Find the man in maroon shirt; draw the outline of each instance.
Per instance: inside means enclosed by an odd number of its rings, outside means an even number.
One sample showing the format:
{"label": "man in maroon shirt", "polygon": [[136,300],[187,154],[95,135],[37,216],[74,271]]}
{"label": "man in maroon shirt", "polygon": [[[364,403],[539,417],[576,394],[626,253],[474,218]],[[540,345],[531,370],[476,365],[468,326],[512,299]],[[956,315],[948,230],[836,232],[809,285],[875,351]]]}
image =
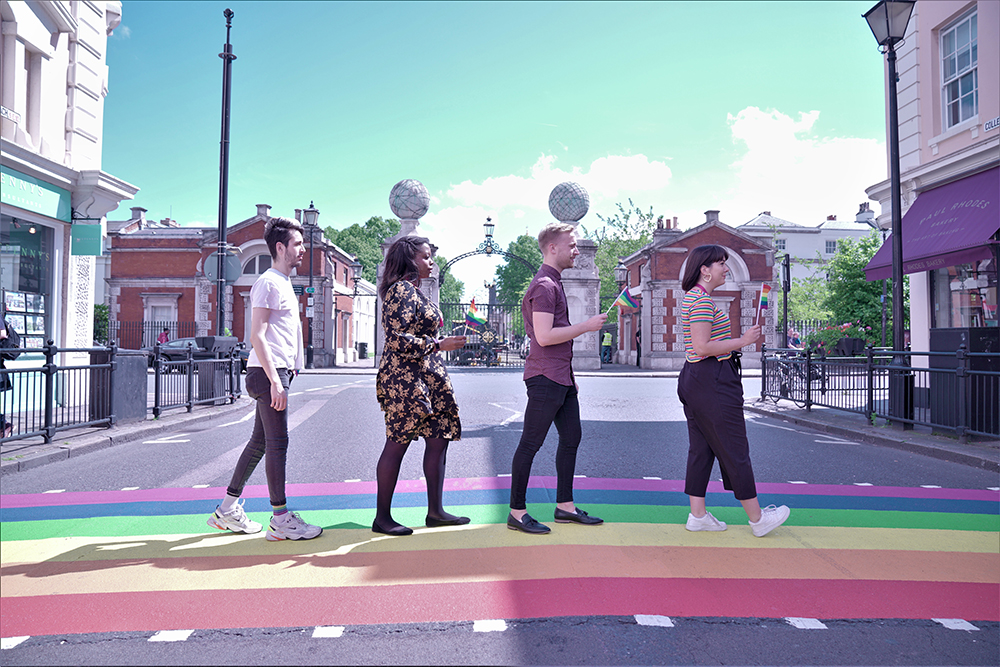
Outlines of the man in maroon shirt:
{"label": "man in maroon shirt", "polygon": [[530,340],[530,351],[525,363],[524,379],[528,397],[521,440],[513,458],[512,469],[510,512],[507,523],[509,529],[534,534],[548,533],[551,529],[533,518],[526,512],[526,492],[533,458],[542,445],[553,421],[560,436],[556,455],[557,489],[554,521],[562,523],[574,522],[586,525],[596,525],[604,522],[575,507],[573,500],[573,483],[577,451],[581,438],[581,427],[577,389],[572,371],[573,339],[585,333],[598,331],[607,319],[607,314],[598,314],[575,326],[569,322],[567,300],[560,280],[562,271],[573,267],[575,259],[579,254],[573,226],[563,223],[550,223],[539,233],[539,243],[544,263],[531,282],[522,301],[522,313],[527,334]]}

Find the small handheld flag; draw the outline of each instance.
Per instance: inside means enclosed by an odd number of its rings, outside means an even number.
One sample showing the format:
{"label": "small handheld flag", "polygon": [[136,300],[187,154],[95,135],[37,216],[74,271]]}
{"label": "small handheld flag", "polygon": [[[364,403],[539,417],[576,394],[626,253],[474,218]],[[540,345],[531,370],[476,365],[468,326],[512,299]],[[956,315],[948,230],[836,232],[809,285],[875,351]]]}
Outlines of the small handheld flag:
{"label": "small handheld flag", "polygon": [[629,288],[627,285],[621,293],[608,309],[607,313],[610,313],[611,309],[617,306],[622,307],[639,308],[639,305],[629,293]]}
{"label": "small handheld flag", "polygon": [[768,308],[768,300],[769,294],[772,288],[767,284],[765,282],[762,286],[757,316],[759,318],[761,311]]}
{"label": "small handheld flag", "polygon": [[470,306],[465,316],[466,325],[474,327],[485,324],[488,320],[481,316],[478,312],[474,299],[471,300]]}

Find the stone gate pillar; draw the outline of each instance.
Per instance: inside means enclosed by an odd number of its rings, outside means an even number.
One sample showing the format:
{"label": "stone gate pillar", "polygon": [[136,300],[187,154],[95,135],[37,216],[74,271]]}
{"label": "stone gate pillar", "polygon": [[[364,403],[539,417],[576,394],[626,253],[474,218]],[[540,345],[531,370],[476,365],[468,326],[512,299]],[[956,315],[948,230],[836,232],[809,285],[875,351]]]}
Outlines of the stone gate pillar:
{"label": "stone gate pillar", "polygon": [[[600,312],[599,296],[600,282],[596,261],[597,244],[593,240],[578,238],[577,243],[580,254],[576,259],[574,268],[563,270],[561,277],[568,304],[570,322],[575,324],[590,318]],[[576,226],[589,210],[589,194],[581,185],[571,182],[558,184],[550,193],[549,202],[550,213],[559,221]],[[599,331],[586,333],[573,340],[573,370],[594,370],[600,367]]]}

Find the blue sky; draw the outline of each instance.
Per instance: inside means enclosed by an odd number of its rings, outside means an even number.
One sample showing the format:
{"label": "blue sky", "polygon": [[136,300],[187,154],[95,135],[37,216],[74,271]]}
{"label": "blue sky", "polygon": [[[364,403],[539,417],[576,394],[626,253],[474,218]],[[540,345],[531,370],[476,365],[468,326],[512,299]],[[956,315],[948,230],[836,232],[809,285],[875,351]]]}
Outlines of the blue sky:
{"label": "blue sky", "polygon": [[[531,2],[505,3],[177,2],[124,0],[122,23],[109,40],[110,87],[105,107],[103,170],[142,188],[133,202],[125,202],[110,218],[126,219],[128,206],[143,206],[152,220],[170,217],[183,224],[217,225],[224,8],[234,9],[229,224],[251,217],[258,203],[271,204],[273,214],[287,216],[315,201],[322,226],[343,227],[375,215],[391,216],[387,195],[395,182],[408,177],[423,181],[433,200],[420,228],[449,258],[471,249],[482,240],[482,223],[491,215],[501,245],[548,223],[547,196],[557,182],[576,180],[590,191],[591,211],[581,222],[591,228],[627,200],[678,220],[683,229],[702,223],[706,209],[720,209],[723,222],[738,226],[763,210],[800,224],[815,225],[831,214],[852,219],[867,187],[886,178],[883,60],[862,15],[875,2]],[[455,265],[455,273],[473,289],[492,274],[495,258],[473,258]]]}

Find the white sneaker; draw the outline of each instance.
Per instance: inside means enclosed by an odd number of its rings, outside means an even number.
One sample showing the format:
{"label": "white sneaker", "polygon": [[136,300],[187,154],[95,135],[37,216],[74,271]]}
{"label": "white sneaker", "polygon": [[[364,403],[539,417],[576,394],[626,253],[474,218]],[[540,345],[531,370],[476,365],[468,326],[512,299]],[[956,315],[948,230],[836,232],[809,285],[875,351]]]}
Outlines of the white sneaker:
{"label": "white sneaker", "polygon": [[228,530],[250,534],[256,533],[262,531],[262,524],[249,519],[245,513],[243,507],[244,500],[240,499],[229,513],[222,514],[218,506],[213,514],[207,521],[208,526],[223,530]]}
{"label": "white sneaker", "polygon": [[689,513],[685,528],[689,531],[695,532],[698,531],[725,531],[727,528],[727,524],[716,519],[709,511],[702,518],[696,518],[693,514]]}
{"label": "white sneaker", "polygon": [[324,531],[321,527],[309,524],[303,521],[297,513],[290,511],[280,517],[272,516],[266,536],[266,540],[277,541],[288,539],[295,540],[312,539],[319,536]]}
{"label": "white sneaker", "polygon": [[761,518],[756,522],[749,522],[753,532],[756,537],[763,537],[771,531],[784,523],[790,515],[790,509],[783,505],[777,508],[774,504],[762,509]]}

